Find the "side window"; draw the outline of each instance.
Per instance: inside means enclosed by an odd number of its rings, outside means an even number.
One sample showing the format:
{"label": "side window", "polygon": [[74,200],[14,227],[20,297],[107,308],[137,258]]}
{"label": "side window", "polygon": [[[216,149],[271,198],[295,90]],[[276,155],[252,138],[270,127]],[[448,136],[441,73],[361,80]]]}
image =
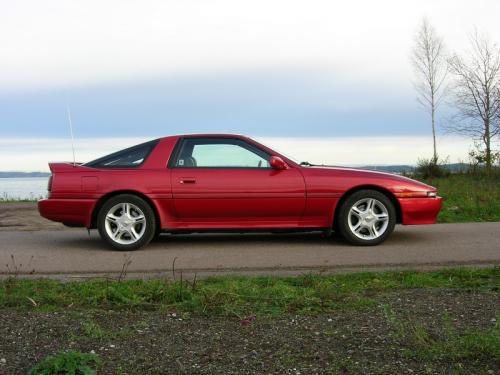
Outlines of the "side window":
{"label": "side window", "polygon": [[243,141],[236,139],[224,139],[206,138],[204,139],[185,139],[182,144],[175,163],[175,167],[184,167],[191,168],[195,167],[204,168],[269,168],[269,155],[263,151]]}

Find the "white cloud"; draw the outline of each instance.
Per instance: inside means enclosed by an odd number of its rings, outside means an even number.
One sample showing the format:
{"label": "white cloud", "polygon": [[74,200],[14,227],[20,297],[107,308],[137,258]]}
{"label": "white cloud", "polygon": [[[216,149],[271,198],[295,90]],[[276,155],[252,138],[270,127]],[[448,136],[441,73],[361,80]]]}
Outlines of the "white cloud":
{"label": "white cloud", "polygon": [[255,69],[306,67],[340,73],[354,82],[367,83],[380,82],[406,85],[411,78],[408,55],[415,28],[421,17],[427,15],[452,48],[462,49],[467,40],[466,35],[475,25],[497,39],[500,34],[500,24],[497,19],[500,12],[500,3],[496,0],[431,0],[329,1],[264,0],[244,1],[222,0],[144,0],[71,1],[61,0],[2,1],[0,16],[0,44],[3,48],[0,63],[0,87],[4,90],[17,90],[102,83],[106,81],[151,78],[158,76]]}

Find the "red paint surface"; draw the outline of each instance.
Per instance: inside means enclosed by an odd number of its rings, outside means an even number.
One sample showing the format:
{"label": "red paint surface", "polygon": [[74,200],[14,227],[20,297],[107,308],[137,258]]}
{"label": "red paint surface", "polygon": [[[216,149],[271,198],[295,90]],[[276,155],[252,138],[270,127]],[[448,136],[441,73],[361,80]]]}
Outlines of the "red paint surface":
{"label": "red paint surface", "polygon": [[[99,205],[107,196],[124,192],[137,194],[149,201],[155,210],[163,230],[200,229],[220,229],[243,228],[248,229],[283,228],[290,229],[313,228],[332,228],[338,201],[354,189],[370,188],[377,189],[392,197],[397,204],[402,224],[434,224],[441,207],[441,198],[427,198],[426,193],[434,188],[416,181],[392,174],[337,167],[310,167],[300,166],[284,156],[246,137],[214,134],[210,135],[175,136],[162,138],[142,165],[135,168],[111,169],[99,169],[68,163],[51,163],[50,167],[53,174],[52,187],[48,198],[39,202],[39,213],[48,219],[74,225],[93,227]],[[252,144],[274,156],[280,157],[286,164],[286,169],[204,168],[168,168],[168,162],[176,144],[181,137],[192,137],[219,136],[237,138]],[[409,198],[408,193],[420,197]]]}

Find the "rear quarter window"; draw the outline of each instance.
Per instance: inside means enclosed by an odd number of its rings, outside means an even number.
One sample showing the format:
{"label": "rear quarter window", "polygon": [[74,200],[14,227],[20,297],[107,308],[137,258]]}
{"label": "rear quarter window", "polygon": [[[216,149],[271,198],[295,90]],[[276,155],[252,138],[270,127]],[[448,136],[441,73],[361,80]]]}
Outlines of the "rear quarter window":
{"label": "rear quarter window", "polygon": [[158,143],[159,140],[152,141],[137,145],[111,154],[89,162],[83,165],[88,167],[99,168],[134,168],[140,166],[146,161],[148,156]]}

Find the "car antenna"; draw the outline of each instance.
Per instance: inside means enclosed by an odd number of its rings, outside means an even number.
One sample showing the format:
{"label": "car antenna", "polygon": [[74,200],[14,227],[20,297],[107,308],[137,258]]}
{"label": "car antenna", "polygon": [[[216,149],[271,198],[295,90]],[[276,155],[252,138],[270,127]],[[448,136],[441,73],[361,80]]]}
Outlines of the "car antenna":
{"label": "car antenna", "polygon": [[69,124],[70,131],[71,137],[72,150],[73,158],[73,165],[75,168],[76,164],[75,152],[74,141],[73,128],[72,124],[70,108],[68,104],[67,109],[67,113]]}

